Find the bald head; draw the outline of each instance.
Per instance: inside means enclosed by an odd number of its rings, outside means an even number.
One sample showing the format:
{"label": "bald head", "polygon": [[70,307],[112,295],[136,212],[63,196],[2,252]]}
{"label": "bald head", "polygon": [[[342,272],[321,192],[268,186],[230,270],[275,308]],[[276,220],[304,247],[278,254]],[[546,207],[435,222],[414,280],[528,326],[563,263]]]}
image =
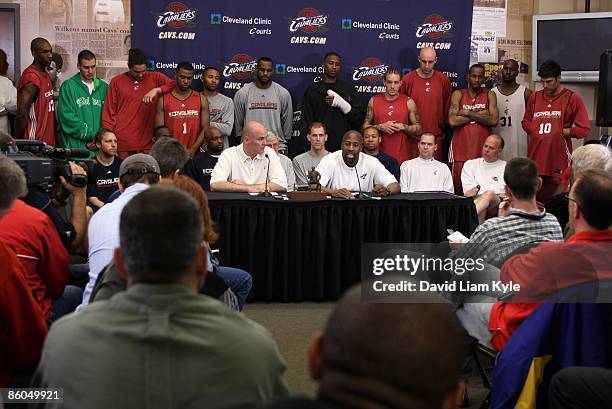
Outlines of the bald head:
{"label": "bald head", "polygon": [[357,131],[353,130],[349,130],[344,134],[342,138],[342,142],[352,137],[358,138],[362,143],[363,141],[363,137],[361,133]]}
{"label": "bald head", "polygon": [[249,121],[244,128],[243,133],[243,147],[244,151],[248,156],[253,157],[264,153],[267,130],[264,125],[259,122],[255,121]]}
{"label": "bald head", "polygon": [[463,332],[457,318],[438,296],[433,294],[424,295],[429,304],[391,304],[361,303],[361,286],[355,286],[346,293],[338,303],[328,321],[323,338],[323,351],[319,394],[322,399],[342,404],[339,400],[349,394],[351,401],[373,401],[371,406],[381,405],[387,407],[440,408],[444,400],[453,395],[457,386],[459,370],[464,353]]}
{"label": "bald head", "polygon": [[420,65],[418,71],[422,76],[429,77],[433,75],[434,67],[437,61],[437,57],[436,52],[432,47],[425,47],[420,50],[418,61]]}
{"label": "bald head", "polygon": [[40,37],[36,38],[35,38],[31,41],[31,45],[30,48],[32,52],[38,51],[42,48],[44,48],[48,45],[50,48],[50,44],[48,40],[44,38]]}
{"label": "bald head", "polygon": [[516,79],[519,73],[519,65],[517,61],[513,59],[509,59],[504,62],[502,68],[502,79],[505,84],[516,84]]}
{"label": "bald head", "polygon": [[49,66],[52,60],[52,49],[51,45],[48,40],[39,37],[32,40],[31,45],[31,52],[35,63],[44,68]]}

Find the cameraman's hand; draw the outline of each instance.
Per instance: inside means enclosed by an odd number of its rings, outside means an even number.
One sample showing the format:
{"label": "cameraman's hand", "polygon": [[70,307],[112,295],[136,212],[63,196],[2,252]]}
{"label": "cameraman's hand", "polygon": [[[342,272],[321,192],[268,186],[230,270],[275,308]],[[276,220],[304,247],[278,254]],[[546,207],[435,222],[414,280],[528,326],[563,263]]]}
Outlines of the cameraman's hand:
{"label": "cameraman's hand", "polygon": [[[64,177],[60,176],[60,180],[64,188],[72,194],[75,195],[79,194],[85,195],[86,191],[86,186],[80,188],[72,185],[66,181]],[[80,166],[73,161],[69,161],[69,163],[72,174],[77,175],[82,175],[87,176],[87,172]]]}

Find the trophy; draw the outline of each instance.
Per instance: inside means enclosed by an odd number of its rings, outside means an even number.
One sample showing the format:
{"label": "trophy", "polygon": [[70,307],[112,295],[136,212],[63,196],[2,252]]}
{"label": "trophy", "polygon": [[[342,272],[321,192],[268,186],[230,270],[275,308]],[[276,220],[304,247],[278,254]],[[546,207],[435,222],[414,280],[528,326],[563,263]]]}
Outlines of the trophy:
{"label": "trophy", "polygon": [[298,190],[294,191],[287,194],[288,197],[293,200],[322,200],[326,199],[326,193],[321,191],[321,186],[320,182],[321,176],[315,169],[315,167],[312,167],[307,174],[308,183],[307,187],[308,191]]}

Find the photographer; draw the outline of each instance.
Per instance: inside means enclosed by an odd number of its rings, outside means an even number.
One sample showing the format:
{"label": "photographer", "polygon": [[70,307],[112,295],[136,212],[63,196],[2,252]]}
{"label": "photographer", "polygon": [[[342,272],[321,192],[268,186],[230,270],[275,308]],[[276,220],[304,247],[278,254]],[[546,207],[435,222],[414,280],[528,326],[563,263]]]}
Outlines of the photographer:
{"label": "photographer", "polygon": [[[45,213],[52,221],[66,250],[70,253],[79,254],[87,254],[87,243],[86,236],[88,215],[86,209],[86,186],[78,187],[69,183],[63,176],[59,176],[51,189],[51,196],[44,185],[32,181],[33,177],[29,177],[28,192],[26,196],[22,198],[23,202]],[[0,152],[12,152],[11,158],[17,161],[23,156],[18,155],[19,151],[18,144],[7,133],[0,132]],[[69,173],[74,176],[83,178],[87,176],[87,172],[80,166],[73,162],[68,162]],[[70,197],[72,198],[70,216],[65,218],[59,213],[67,204]]]}
{"label": "photographer", "polygon": [[[69,256],[54,225],[46,214],[17,198],[12,208],[0,221],[0,240],[14,249],[18,259],[24,270],[31,292],[42,310],[44,317],[47,321],[53,321],[74,310],[79,303],[82,291],[79,287],[65,285],[70,277],[69,266]],[[75,197],[84,196],[84,192],[80,194],[76,191]],[[73,170],[78,173],[78,168]]]}

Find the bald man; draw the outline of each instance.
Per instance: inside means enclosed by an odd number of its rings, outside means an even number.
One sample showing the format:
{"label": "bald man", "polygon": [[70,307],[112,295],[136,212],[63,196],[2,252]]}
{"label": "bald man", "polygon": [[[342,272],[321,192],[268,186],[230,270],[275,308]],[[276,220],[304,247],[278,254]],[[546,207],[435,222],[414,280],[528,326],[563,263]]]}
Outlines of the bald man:
{"label": "bald man", "polygon": [[251,408],[271,409],[292,408],[384,408],[388,409],[411,408],[430,408],[449,409],[455,407],[458,384],[458,374],[464,349],[463,331],[450,309],[436,294],[418,294],[428,303],[364,303],[361,299],[361,287],[357,285],[346,292],[334,309],[322,335],[317,335],[311,343],[308,356],[308,365],[311,378],[319,384],[316,398],[292,397],[261,405],[256,404],[237,406],[242,409]]}
{"label": "bald man", "polygon": [[487,218],[498,216],[498,208],[501,201],[506,197],[505,190],[504,173],[506,165],[506,161],[500,159],[505,147],[505,140],[500,136],[492,133],[485,141],[482,148],[482,157],[475,159],[466,161],[462,169],[461,178],[462,186],[465,196],[471,197],[475,197],[474,201],[476,206],[480,224]]}
{"label": "bald man", "polygon": [[279,158],[272,148],[265,146],[267,130],[262,124],[256,121],[249,121],[243,131],[243,141],[240,145],[225,149],[221,154],[212,172],[209,188],[213,191],[261,193],[266,189],[266,178],[268,177],[267,187],[269,191],[279,192],[287,190],[287,179]]}
{"label": "bald man", "polygon": [[340,150],[329,154],[322,159],[315,170],[321,175],[320,182],[323,191],[334,197],[348,199],[354,199],[353,192],[370,192],[374,195],[382,197],[400,193],[400,186],[396,179],[382,164],[377,158],[362,153],[363,145],[363,136],[359,132],[351,130],[346,132],[343,136]]}
{"label": "bald man", "polygon": [[434,159],[442,161],[443,134],[450,102],[450,98],[452,93],[452,86],[447,76],[434,68],[437,61],[436,51],[430,47],[426,47],[420,50],[418,59],[419,63],[419,68],[403,76],[400,91],[401,93],[410,97],[415,101],[420,118],[420,122],[423,133],[433,133],[436,137],[436,143],[439,148],[434,155]]}
{"label": "bald man", "polygon": [[34,59],[31,65],[24,70],[17,85],[17,114],[15,124],[15,134],[17,138],[41,140],[51,146],[57,146],[55,126],[55,103],[53,97],[53,87],[51,79],[46,69],[52,61],[52,46],[46,39],[38,37],[32,40],[30,48]]}

